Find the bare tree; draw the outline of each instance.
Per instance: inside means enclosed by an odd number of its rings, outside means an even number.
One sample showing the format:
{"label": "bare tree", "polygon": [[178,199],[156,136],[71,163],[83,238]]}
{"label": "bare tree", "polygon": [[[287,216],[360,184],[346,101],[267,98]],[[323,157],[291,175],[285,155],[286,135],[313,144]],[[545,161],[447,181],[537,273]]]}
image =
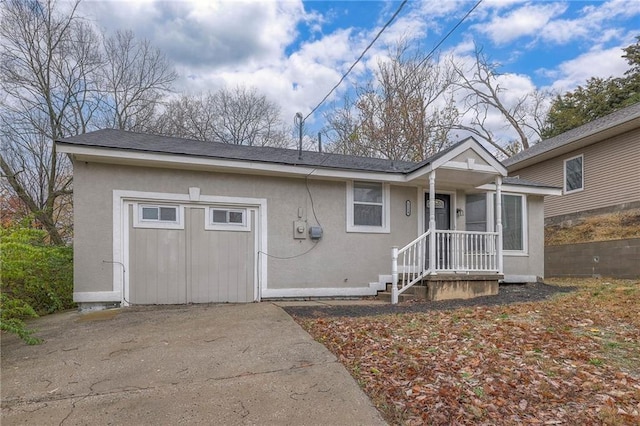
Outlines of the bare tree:
{"label": "bare tree", "polygon": [[347,98],[343,106],[328,115],[329,131],[335,138],[333,149],[337,152],[402,160],[420,161],[446,147],[449,143],[448,136],[450,130],[457,119],[456,112],[448,91],[454,77],[453,71],[448,67],[448,63],[422,59],[417,53],[410,54],[407,43],[401,42],[392,51],[389,60],[379,62],[372,79],[365,84],[356,87],[356,101],[351,101]]}
{"label": "bare tree", "polygon": [[[457,92],[462,95],[461,103],[463,109],[460,116],[468,118],[468,122],[460,121],[455,128],[469,132],[487,142],[497,149],[501,154],[508,157],[540,140],[540,135],[546,115],[547,102],[550,96],[547,92],[534,91],[521,96],[514,100],[507,100],[508,90],[499,83],[498,65],[489,61],[480,48],[476,46],[474,61],[467,65],[455,63],[452,59],[451,63],[457,78],[453,81]],[[518,137],[506,142],[496,133],[497,131],[514,132]],[[497,112],[505,122],[502,126],[496,126],[490,120]]]}
{"label": "bare tree", "polygon": [[84,132],[97,107],[94,73],[102,62],[98,46],[98,38],[89,25],[76,15],[77,2],[71,4],[65,13],[60,12],[55,1],[37,1],[9,0],[4,3],[0,20],[0,84],[5,95],[0,101],[1,142],[0,165],[5,182],[30,210],[38,221],[48,231],[52,243],[63,244],[63,239],[56,225],[56,211],[62,204],[59,199],[71,195],[71,179],[68,159],[58,156],[52,141],[65,135]]}
{"label": "bare tree", "polygon": [[150,120],[154,108],[175,77],[164,57],[147,42],[136,43],[131,33],[120,33],[103,44],[101,38],[88,21],[77,15],[79,0],[73,2],[49,0],[5,0],[0,9],[0,167],[2,190],[18,197],[48,233],[53,244],[62,244],[65,240],[61,218],[69,218],[72,187],[71,167],[67,157],[58,155],[53,142],[60,138],[84,133],[97,125],[131,129],[142,129],[145,122]]}
{"label": "bare tree", "polygon": [[144,131],[153,118],[157,107],[163,96],[171,90],[171,86],[177,77],[165,55],[159,50],[153,47],[148,40],[137,41],[132,31],[118,32],[113,37],[107,38],[104,42],[104,48],[106,59],[106,65],[101,69],[102,87],[105,96],[103,100],[102,107],[106,126],[123,130]]}
{"label": "bare tree", "polygon": [[268,100],[265,95],[259,94],[256,88],[239,87],[232,89],[224,89],[202,96],[184,96],[169,103],[164,112],[158,119],[154,131],[171,136],[183,137],[206,141],[253,146],[287,146],[289,142],[280,114],[280,109],[276,104]]}

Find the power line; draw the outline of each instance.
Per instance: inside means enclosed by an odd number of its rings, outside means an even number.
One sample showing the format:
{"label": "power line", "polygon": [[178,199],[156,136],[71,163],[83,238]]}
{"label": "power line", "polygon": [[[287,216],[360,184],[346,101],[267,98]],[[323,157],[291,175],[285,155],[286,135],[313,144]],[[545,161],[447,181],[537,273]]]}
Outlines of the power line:
{"label": "power line", "polygon": [[[439,41],[425,57],[425,58],[421,60],[416,68],[418,68],[431,58],[434,53],[453,33],[470,15],[484,0],[478,0],[474,6],[457,22],[455,26],[451,28],[447,34]],[[305,121],[322,103],[332,93],[330,92],[316,108],[314,108],[310,114],[305,117]],[[356,124],[354,132],[358,130],[360,124]],[[405,75],[402,80],[402,84],[406,80],[407,76]],[[333,91],[340,83],[331,90]],[[401,9],[403,5],[402,5],[396,13]]]}
{"label": "power line", "polygon": [[348,70],[341,78],[338,82],[317,105],[313,108],[311,112],[305,116],[304,121],[312,115],[328,98],[339,86],[345,79],[353,69],[357,65],[367,52],[373,45],[387,28],[394,20],[409,0],[403,0],[399,7],[392,16],[385,24],[361,54],[351,66]]}
{"label": "power line", "polygon": [[428,60],[433,54],[449,37],[453,33],[469,16],[484,0],[479,0],[461,19],[435,46],[427,55],[418,65],[418,67]]}

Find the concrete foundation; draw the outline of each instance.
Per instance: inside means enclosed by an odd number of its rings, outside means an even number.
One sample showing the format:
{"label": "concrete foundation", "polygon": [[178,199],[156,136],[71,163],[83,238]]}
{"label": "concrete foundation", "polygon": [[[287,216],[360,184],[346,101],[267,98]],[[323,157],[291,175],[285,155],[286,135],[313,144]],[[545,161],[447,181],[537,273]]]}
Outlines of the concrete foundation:
{"label": "concrete foundation", "polygon": [[[483,296],[497,295],[498,291],[499,281],[503,279],[503,275],[463,275],[461,274],[449,275],[440,275],[427,277],[420,283],[415,284],[403,293],[399,295],[399,302],[414,300],[428,300],[433,301],[457,299],[468,299]],[[386,291],[380,292],[377,297],[377,299],[391,302],[391,284],[387,283]]]}
{"label": "concrete foundation", "polygon": [[476,297],[494,295],[498,295],[498,281],[502,276],[498,277],[474,276],[446,276],[442,276],[432,277],[427,280],[427,287],[426,299],[433,301],[456,299],[468,299]]}

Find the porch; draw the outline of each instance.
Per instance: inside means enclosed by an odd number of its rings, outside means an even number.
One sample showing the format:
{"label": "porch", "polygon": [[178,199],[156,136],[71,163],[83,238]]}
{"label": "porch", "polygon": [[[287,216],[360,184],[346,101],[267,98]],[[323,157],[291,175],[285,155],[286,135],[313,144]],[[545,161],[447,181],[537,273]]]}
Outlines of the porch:
{"label": "porch", "polygon": [[502,271],[502,248],[500,232],[480,232],[432,229],[426,232],[404,247],[392,249],[392,282],[386,287],[390,295],[391,303],[397,303],[402,294],[410,294],[410,298],[433,300],[442,300],[456,298],[466,298],[498,294],[498,280],[503,278]]}

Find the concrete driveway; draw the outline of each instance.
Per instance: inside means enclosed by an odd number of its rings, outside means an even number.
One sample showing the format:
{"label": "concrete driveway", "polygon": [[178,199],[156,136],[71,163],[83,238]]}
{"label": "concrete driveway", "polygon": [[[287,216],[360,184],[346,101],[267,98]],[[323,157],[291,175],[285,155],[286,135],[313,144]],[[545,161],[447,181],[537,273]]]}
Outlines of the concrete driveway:
{"label": "concrete driveway", "polygon": [[369,400],[335,357],[300,328],[281,308],[270,303],[240,305],[213,305],[133,308],[84,314],[70,312],[44,317],[29,323],[46,342],[37,346],[28,346],[12,335],[2,334],[1,368],[2,425],[27,424],[49,425],[188,424],[368,425],[385,424]]}

